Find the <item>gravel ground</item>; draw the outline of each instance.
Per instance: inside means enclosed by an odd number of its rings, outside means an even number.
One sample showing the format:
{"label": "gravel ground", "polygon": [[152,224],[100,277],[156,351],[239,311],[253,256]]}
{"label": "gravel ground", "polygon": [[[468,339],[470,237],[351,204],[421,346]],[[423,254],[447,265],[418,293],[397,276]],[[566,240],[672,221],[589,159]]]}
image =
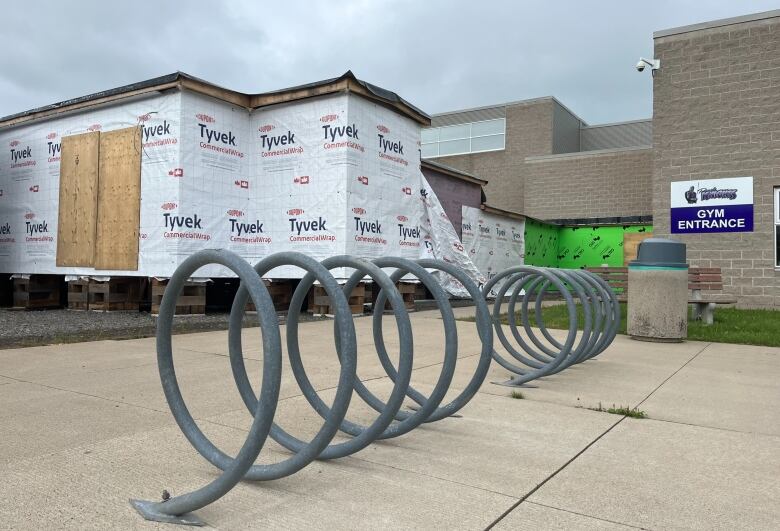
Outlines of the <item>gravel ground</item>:
{"label": "gravel ground", "polygon": [[[127,339],[154,336],[156,332],[156,317],[144,312],[102,312],[59,310],[29,311],[12,311],[0,308],[0,349],[40,345],[111,339]],[[227,312],[202,315],[188,315],[176,316],[174,328],[175,333],[187,333],[227,329],[228,317]],[[244,326],[257,326],[255,315],[246,315],[244,321]],[[314,318],[307,314],[302,318],[310,320]]]}

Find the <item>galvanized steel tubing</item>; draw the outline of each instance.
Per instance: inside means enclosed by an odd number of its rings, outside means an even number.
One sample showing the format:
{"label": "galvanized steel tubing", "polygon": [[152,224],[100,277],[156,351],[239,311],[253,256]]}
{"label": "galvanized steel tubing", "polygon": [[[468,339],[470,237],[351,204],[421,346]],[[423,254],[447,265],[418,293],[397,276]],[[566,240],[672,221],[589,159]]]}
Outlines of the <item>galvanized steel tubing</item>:
{"label": "galvanized steel tubing", "polygon": [[[610,345],[619,329],[621,316],[619,303],[613,291],[601,277],[584,270],[572,270],[517,266],[500,272],[483,287],[483,293],[486,297],[499,283],[492,316],[495,332],[500,342],[515,361],[509,361],[494,351],[493,358],[502,366],[516,375],[500,385],[521,386],[538,378],[556,373],[572,365],[595,357]],[[568,315],[568,330],[562,343],[550,333],[544,322],[542,308],[546,294],[555,294],[563,299]],[[520,350],[508,339],[501,322],[501,305],[508,293],[507,319],[510,331]],[[583,321],[582,330],[578,332],[577,303],[582,307]],[[518,324],[518,315],[526,336],[521,335]],[[533,301],[533,323],[529,314],[529,307]],[[520,299],[520,312],[516,309]]]}
{"label": "galvanized steel tubing", "polygon": [[[316,459],[329,459],[351,455],[374,441],[403,435],[423,423],[432,422],[451,416],[468,403],[484,381],[494,352],[490,313],[477,285],[460,269],[446,262],[428,259],[412,261],[400,258],[385,257],[370,261],[347,256],[332,257],[320,262],[297,252],[276,253],[262,260],[253,268],[241,257],[227,250],[203,250],[189,257],[176,269],[168,284],[159,310],[157,338],[158,365],[165,395],[176,422],[195,449],[208,461],[223,471],[218,478],[197,490],[162,501],[131,500],[131,504],[148,520],[197,525],[202,523],[191,512],[218,500],[242,479],[264,481],[290,476]],[[176,301],[186,280],[200,268],[213,263],[232,269],[242,282],[230,313],[228,340],[230,363],[238,390],[253,419],[247,438],[237,455],[233,458],[217,448],[200,429],[185,404],[176,377],[172,356],[171,332]],[[280,392],[282,359],[281,336],[273,303],[261,277],[274,268],[285,265],[298,267],[307,272],[293,293],[286,321],[286,344],[292,372],[306,400],[324,420],[319,432],[309,441],[302,441],[286,431],[273,420]],[[340,367],[338,386],[333,403],[328,407],[311,384],[302,364],[298,338],[300,312],[308,292],[315,280],[323,286],[335,311],[335,341]],[[414,276],[433,294],[441,313],[445,336],[442,369],[433,391],[427,396],[410,386],[413,363],[413,338],[409,316],[395,282],[409,273]],[[347,297],[354,287],[367,275],[382,288],[374,305],[373,338],[379,360],[394,386],[386,403],[377,397],[356,377],[357,353],[356,333]],[[469,293],[476,305],[476,324],[482,347],[476,370],[465,388],[449,404],[441,404],[452,382],[458,350],[456,321],[446,293],[428,270],[439,270],[456,278]],[[245,307],[250,297],[257,310],[263,349],[263,373],[259,395],[252,389],[243,360],[241,330]],[[384,344],[382,315],[387,300],[391,306],[398,330],[399,350],[398,367],[393,365]],[[367,427],[346,418],[353,390],[379,414]],[[254,464],[268,436],[292,452],[289,458],[274,464]],[[355,271],[343,287],[329,272],[335,268],[350,268]],[[413,411],[400,411],[406,396],[420,406]],[[353,437],[339,444],[331,442],[339,430]],[[395,268],[389,276],[381,268]]]}

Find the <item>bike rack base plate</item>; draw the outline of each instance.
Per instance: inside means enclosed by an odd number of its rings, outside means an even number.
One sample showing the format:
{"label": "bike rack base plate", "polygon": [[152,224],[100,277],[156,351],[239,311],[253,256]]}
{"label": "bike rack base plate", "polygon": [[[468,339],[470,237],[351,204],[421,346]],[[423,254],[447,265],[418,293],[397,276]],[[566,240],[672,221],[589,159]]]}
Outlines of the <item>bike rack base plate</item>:
{"label": "bike rack base plate", "polygon": [[195,526],[206,526],[205,522],[201,520],[198,516],[193,513],[186,513],[182,515],[171,515],[155,511],[152,507],[157,503],[148,501],[131,499],[130,504],[147,520],[166,523]]}

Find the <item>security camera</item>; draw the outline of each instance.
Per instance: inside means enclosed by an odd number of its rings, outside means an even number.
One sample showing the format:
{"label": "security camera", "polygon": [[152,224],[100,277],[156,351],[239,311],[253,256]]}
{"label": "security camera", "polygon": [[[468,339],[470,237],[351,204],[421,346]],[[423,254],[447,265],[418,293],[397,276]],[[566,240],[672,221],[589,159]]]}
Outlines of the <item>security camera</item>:
{"label": "security camera", "polygon": [[652,61],[645,59],[640,57],[639,61],[636,65],[637,72],[643,72],[646,67],[650,65],[653,75],[660,67],[660,60],[656,59]]}

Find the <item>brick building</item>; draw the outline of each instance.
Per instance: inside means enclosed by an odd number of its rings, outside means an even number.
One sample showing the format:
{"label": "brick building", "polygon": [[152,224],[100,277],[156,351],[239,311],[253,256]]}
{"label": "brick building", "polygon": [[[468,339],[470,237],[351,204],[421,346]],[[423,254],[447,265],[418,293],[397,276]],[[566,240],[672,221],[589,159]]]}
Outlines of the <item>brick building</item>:
{"label": "brick building", "polygon": [[591,126],[553,97],[542,98],[433,115],[431,128],[423,131],[422,155],[489,181],[484,190],[489,204],[561,226],[590,228],[649,223],[655,236],[670,236],[671,183],[735,177],[753,177],[753,231],[672,235],[687,243],[690,265],[722,268],[725,294],[736,297],[742,307],[780,307],[780,10],[655,32],[655,56],[661,67],[653,73],[654,100],[653,119]]}

